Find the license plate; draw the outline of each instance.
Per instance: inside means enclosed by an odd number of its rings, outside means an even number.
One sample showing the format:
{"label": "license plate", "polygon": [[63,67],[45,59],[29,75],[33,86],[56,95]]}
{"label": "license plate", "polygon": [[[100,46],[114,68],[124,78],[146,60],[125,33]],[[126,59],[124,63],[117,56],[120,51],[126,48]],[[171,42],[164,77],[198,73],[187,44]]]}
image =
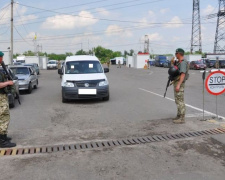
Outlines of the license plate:
{"label": "license plate", "polygon": [[95,89],[78,89],[78,94],[83,95],[96,95],[97,94],[97,90]]}

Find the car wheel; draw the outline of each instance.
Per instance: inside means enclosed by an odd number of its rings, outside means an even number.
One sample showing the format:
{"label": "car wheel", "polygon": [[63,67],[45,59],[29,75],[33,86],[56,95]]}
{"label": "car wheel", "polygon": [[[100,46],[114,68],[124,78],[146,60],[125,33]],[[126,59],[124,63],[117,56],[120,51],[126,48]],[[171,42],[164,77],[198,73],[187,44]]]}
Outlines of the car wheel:
{"label": "car wheel", "polygon": [[32,84],[30,83],[29,82],[28,93],[31,94],[32,90]]}
{"label": "car wheel", "polygon": [[66,103],[68,100],[62,96],[62,103]]}
{"label": "car wheel", "polygon": [[109,94],[108,96],[103,98],[103,101],[108,101],[110,97]]}
{"label": "car wheel", "polygon": [[38,85],[38,80],[36,80],[36,85],[34,85],[34,89],[37,89]]}

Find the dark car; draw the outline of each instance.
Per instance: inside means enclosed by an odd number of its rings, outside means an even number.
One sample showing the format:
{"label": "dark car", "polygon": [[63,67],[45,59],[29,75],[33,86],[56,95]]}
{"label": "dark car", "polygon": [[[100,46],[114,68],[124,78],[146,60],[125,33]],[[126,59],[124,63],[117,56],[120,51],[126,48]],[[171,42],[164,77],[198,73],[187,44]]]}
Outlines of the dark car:
{"label": "dark car", "polygon": [[201,70],[199,69],[204,69],[204,71],[207,67],[205,64],[204,65],[202,61],[193,61],[191,62],[189,67],[191,68],[189,69]]}
{"label": "dark car", "polygon": [[[8,93],[8,97],[9,107],[11,108],[15,107],[15,99],[18,99],[19,97],[19,83],[17,75],[16,77],[15,75],[11,69],[7,68],[8,71],[13,79],[15,90],[16,91],[12,93]],[[0,72],[4,74],[6,74],[6,72],[2,69],[4,68],[0,67]]]}
{"label": "dark car", "polygon": [[221,68],[225,68],[225,60],[220,60],[219,63],[219,67]]}
{"label": "dark car", "polygon": [[160,67],[165,67],[162,65],[165,65],[163,64],[167,62],[167,57],[163,55],[159,55],[155,57],[155,66]]}
{"label": "dark car", "polygon": [[215,67],[216,60],[206,60],[206,66],[209,68]]}
{"label": "dark car", "polygon": [[171,66],[171,62],[167,60],[163,65],[164,68],[170,68]]}

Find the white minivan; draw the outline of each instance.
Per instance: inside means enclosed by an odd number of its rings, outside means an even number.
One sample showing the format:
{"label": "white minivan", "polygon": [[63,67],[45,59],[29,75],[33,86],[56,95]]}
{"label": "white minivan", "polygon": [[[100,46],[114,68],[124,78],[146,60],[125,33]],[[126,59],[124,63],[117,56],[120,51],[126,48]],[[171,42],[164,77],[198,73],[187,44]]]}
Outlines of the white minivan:
{"label": "white minivan", "polygon": [[66,100],[73,99],[71,100],[80,99],[93,99],[98,98],[107,101],[109,100],[109,84],[105,73],[110,71],[109,70],[108,68],[103,68],[100,62],[97,57],[93,56],[85,55],[77,55],[75,56],[68,56],[65,61],[63,68],[58,70],[58,74],[62,75],[61,87],[62,85],[62,102],[64,103],[68,101]]}

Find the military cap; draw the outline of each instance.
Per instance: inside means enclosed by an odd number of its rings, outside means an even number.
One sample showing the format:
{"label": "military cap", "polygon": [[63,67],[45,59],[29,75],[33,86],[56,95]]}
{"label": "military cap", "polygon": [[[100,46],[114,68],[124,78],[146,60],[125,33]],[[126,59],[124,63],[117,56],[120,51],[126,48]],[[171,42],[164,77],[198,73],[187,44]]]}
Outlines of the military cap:
{"label": "military cap", "polygon": [[177,50],[176,48],[176,53],[180,53],[184,54],[185,52],[182,48],[178,48]]}
{"label": "military cap", "polygon": [[0,51],[0,57],[3,57],[4,55],[4,53]]}

